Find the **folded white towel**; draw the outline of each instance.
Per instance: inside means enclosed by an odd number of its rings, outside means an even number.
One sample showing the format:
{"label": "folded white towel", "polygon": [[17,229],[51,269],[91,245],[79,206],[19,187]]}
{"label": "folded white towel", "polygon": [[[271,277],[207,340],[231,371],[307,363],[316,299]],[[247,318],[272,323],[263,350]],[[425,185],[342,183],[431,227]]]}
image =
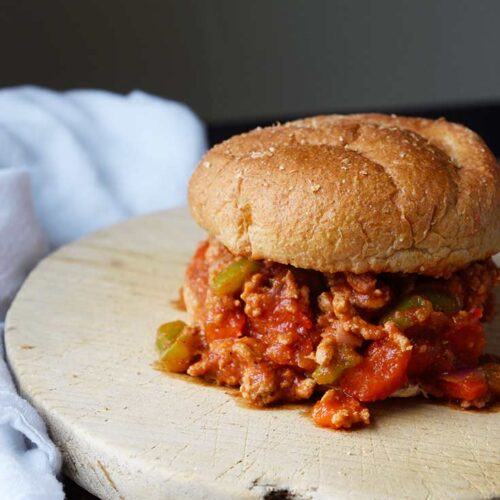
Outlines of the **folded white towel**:
{"label": "folded white towel", "polygon": [[[193,168],[206,148],[204,126],[186,106],[138,92],[123,96],[101,91],[74,91],[59,93],[33,87],[0,90],[0,322],[16,291],[31,268],[47,253],[49,245],[54,247],[131,215],[184,204],[187,182]],[[64,498],[61,485],[55,477],[60,468],[60,454],[49,438],[42,420],[29,404],[17,395],[2,354],[3,327],[0,323],[0,499],[47,500]],[[30,181],[34,189],[31,198]]]}
{"label": "folded white towel", "polygon": [[56,245],[65,243],[81,235],[117,221],[126,216],[171,207],[185,202],[185,188],[192,169],[206,147],[204,129],[199,119],[184,105],[155,97],[136,91],[125,97],[107,92],[82,90],[59,93],[32,87],[0,90],[0,166],[21,166],[27,168],[32,176],[36,208],[51,241]]}
{"label": "folded white towel", "polygon": [[47,241],[34,212],[31,191],[29,174],[25,170],[9,168],[11,169],[0,169],[0,321],[4,317],[8,307],[16,292],[25,277],[26,272],[39,260],[45,255],[48,249]]}
{"label": "folded white towel", "polygon": [[[0,392],[0,499],[53,499],[64,499],[61,484],[54,478],[60,467],[60,454],[47,435],[44,423],[32,407],[17,394],[3,357],[3,325],[0,324]],[[48,250],[47,241],[34,212],[31,194],[29,174],[23,169],[0,169],[0,318],[4,317],[7,307],[28,271]]]}

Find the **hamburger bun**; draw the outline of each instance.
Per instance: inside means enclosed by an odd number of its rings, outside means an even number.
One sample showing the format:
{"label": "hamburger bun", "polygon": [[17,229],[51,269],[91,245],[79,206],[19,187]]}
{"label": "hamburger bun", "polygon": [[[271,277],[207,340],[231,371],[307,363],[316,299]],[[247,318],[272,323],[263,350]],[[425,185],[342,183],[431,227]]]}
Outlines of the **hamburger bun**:
{"label": "hamburger bun", "polygon": [[373,114],[319,116],[255,130],[232,138],[212,148],[200,162],[189,183],[189,203],[196,222],[235,254],[326,272],[348,271],[356,273],[368,272],[415,273],[439,276],[448,274],[472,261],[487,258],[500,250],[500,171],[494,156],[479,136],[465,127],[442,119],[434,120]]}

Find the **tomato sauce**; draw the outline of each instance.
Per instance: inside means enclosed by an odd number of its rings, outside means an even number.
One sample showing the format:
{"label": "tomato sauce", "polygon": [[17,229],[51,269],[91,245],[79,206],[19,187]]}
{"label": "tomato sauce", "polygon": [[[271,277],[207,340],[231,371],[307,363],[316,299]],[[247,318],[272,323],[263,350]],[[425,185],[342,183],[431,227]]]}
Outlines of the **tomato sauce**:
{"label": "tomato sauce", "polygon": [[319,425],[337,429],[368,424],[370,411],[363,404],[385,399],[408,386],[424,388],[427,394],[459,402],[464,407],[481,407],[497,398],[500,384],[500,367],[495,361],[481,368],[480,359],[485,347],[484,329],[481,322],[492,313],[492,289],[500,280],[500,273],[491,261],[476,262],[447,278],[436,279],[415,275],[388,275],[338,273],[327,275],[267,261],[255,266],[255,272],[238,283],[238,275],[232,274],[231,293],[217,294],[211,285],[211,280],[238,259],[215,240],[208,240],[199,246],[186,272],[184,298],[188,311],[192,313],[199,342],[186,373],[238,388],[246,401],[257,406],[310,399],[314,393],[324,394],[313,408],[313,420]]}

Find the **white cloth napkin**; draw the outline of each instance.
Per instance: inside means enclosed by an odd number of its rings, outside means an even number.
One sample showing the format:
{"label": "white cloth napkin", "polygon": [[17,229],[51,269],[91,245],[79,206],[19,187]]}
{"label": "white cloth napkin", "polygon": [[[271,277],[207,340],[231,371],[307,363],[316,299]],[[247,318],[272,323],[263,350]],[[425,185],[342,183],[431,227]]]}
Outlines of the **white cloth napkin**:
{"label": "white cloth napkin", "polygon": [[[131,215],[184,204],[187,182],[192,170],[206,148],[204,127],[198,118],[184,105],[138,92],[123,96],[101,91],[82,90],[61,93],[34,87],[19,87],[0,91],[0,322],[21,283],[38,260],[54,247]],[[17,394],[3,356],[3,323],[0,324],[0,499],[48,500],[64,498],[62,487],[56,478],[61,466],[60,453],[48,437],[44,423],[34,409]]]}

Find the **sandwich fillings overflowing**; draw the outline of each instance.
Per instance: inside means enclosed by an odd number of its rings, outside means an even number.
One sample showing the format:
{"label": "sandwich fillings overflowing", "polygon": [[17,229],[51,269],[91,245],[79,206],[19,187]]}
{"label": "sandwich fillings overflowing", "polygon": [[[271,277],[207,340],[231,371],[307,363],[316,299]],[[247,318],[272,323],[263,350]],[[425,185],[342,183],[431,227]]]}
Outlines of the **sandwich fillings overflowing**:
{"label": "sandwich fillings overflowing", "polygon": [[225,386],[238,387],[242,398],[255,407],[314,399],[312,416],[317,425],[339,429],[370,423],[368,403],[392,397],[425,396],[455,402],[463,408],[482,408],[498,399],[500,392],[500,365],[496,356],[486,356],[483,323],[494,318],[494,288],[500,281],[500,272],[490,257],[500,250],[500,170],[491,152],[477,135],[465,127],[445,121],[369,114],[321,116],[256,130],[232,138],[208,151],[190,180],[189,201],[193,217],[210,235],[199,245],[188,267],[182,291],[182,300],[193,319],[190,325],[178,320],[161,325],[157,331],[158,369],[202,378]]}

